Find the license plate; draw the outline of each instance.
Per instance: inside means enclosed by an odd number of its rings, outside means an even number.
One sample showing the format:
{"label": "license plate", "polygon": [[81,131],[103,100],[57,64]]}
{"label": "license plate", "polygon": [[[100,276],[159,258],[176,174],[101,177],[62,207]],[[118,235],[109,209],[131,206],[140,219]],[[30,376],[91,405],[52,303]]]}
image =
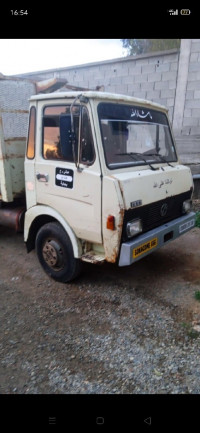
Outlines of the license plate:
{"label": "license plate", "polygon": [[133,250],[133,257],[134,259],[146,253],[157,246],[158,242],[158,238],[154,238],[140,245],[134,249]]}
{"label": "license plate", "polygon": [[195,219],[193,219],[185,223],[180,225],[179,228],[179,232],[180,234],[189,229],[195,226]]}

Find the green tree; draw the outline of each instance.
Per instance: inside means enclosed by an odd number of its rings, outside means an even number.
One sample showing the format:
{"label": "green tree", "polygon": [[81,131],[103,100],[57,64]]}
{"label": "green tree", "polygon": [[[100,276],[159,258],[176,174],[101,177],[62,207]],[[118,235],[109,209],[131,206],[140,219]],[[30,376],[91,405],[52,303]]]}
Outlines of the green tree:
{"label": "green tree", "polygon": [[127,49],[127,55],[137,55],[151,52],[167,50],[175,48],[180,48],[180,39],[121,39],[123,45],[124,46],[122,47]]}

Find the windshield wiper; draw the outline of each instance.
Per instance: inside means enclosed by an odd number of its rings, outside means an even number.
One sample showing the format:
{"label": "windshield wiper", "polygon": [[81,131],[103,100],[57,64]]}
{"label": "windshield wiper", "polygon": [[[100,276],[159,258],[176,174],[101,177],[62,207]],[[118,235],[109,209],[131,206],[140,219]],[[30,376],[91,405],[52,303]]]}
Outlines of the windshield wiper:
{"label": "windshield wiper", "polygon": [[161,160],[169,165],[169,166],[174,168],[174,166],[169,163],[164,156],[159,153],[150,153],[152,154],[148,154],[148,156],[156,156],[160,157]]}
{"label": "windshield wiper", "polygon": [[143,161],[150,166],[151,169],[155,171],[155,170],[159,170],[159,168],[156,168],[152,166],[149,162],[147,162],[145,158],[142,158],[141,153],[133,152],[128,152],[124,153],[118,153],[115,155],[121,155],[128,156],[132,157],[133,160],[137,161],[138,160],[133,157],[135,156],[140,156],[141,160]]}

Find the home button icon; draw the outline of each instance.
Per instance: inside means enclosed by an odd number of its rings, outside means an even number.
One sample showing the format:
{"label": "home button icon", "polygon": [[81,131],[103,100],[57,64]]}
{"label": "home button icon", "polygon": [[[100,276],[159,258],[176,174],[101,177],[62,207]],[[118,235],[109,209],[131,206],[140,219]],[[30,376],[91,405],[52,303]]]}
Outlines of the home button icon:
{"label": "home button icon", "polygon": [[102,417],[97,417],[96,420],[96,424],[99,425],[103,425],[104,423],[104,418]]}

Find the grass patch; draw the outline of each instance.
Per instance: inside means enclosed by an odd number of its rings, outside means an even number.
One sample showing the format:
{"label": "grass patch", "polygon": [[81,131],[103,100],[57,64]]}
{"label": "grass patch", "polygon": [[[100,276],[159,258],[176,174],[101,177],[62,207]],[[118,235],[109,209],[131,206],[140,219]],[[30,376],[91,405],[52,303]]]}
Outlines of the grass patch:
{"label": "grass patch", "polygon": [[196,217],[195,226],[200,228],[200,212],[196,212]]}
{"label": "grass patch", "polygon": [[195,339],[199,337],[199,332],[198,332],[194,329],[193,328],[191,324],[189,323],[184,322],[181,324],[182,326],[186,331],[187,336],[191,338],[191,339]]}
{"label": "grass patch", "polygon": [[200,301],[200,291],[196,291],[194,297],[195,295],[195,299],[199,301]]}

